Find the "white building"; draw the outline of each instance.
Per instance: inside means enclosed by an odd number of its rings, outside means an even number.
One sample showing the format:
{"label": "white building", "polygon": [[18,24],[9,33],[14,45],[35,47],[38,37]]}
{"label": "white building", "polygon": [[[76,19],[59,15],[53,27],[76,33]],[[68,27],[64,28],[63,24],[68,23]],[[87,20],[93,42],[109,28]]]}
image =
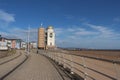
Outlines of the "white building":
{"label": "white building", "polygon": [[54,49],[55,47],[55,34],[54,30],[52,26],[49,26],[45,31],[44,29],[41,25],[41,28],[39,28],[38,33],[38,48],[40,49],[41,46],[43,49]]}
{"label": "white building", "polygon": [[2,38],[0,34],[0,50],[8,50],[7,41],[7,39],[3,37]]}
{"label": "white building", "polygon": [[34,42],[30,42],[31,49],[32,48],[34,49],[37,48],[37,43],[33,41]]}
{"label": "white building", "polygon": [[21,44],[21,48],[23,49],[27,48],[27,46],[26,42],[22,41]]}
{"label": "white building", "polygon": [[47,42],[46,44],[47,48],[51,48],[55,47],[55,34],[54,30],[52,26],[49,26],[46,31],[46,34],[47,38],[46,36],[47,40],[46,38]]}
{"label": "white building", "polygon": [[8,48],[11,48],[12,42],[11,40],[7,40],[7,44]]}
{"label": "white building", "polygon": [[4,42],[0,41],[0,50],[8,50],[7,43],[8,42]]}

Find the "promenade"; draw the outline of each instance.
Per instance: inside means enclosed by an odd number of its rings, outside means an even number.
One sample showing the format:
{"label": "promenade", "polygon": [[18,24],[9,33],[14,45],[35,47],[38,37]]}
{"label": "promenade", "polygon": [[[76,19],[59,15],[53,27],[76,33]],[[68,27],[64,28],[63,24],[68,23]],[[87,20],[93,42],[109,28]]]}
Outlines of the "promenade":
{"label": "promenade", "polygon": [[30,53],[27,60],[20,66],[14,71],[6,77],[5,76],[4,80],[72,80],[64,75],[64,77],[67,77],[63,79],[63,78],[59,73],[57,70],[49,60],[45,57],[39,54],[35,54],[37,53],[34,51],[30,52]]}
{"label": "promenade", "polygon": [[42,50],[38,50],[38,54],[36,50],[30,50],[32,51],[28,54],[24,53],[26,52],[22,50],[18,50],[16,54],[0,59],[0,80],[120,80],[120,62],[118,61],[113,61],[105,59],[102,59],[97,57],[93,57],[81,55],[74,54],[72,53],[68,53],[68,52],[63,50],[59,51],[47,50],[46,51]]}

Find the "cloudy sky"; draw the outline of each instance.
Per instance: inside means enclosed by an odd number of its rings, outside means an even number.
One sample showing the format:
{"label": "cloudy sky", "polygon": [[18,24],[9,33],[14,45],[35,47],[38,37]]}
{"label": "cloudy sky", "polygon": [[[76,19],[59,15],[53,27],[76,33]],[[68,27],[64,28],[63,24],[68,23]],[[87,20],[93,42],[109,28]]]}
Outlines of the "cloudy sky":
{"label": "cloudy sky", "polygon": [[26,40],[27,33],[26,32],[28,28],[28,26],[30,26],[31,34],[30,32],[30,37],[32,41],[36,41],[37,39],[37,30],[40,26],[41,22],[45,28],[50,25],[54,26],[54,27],[56,34],[56,42],[57,46],[66,47],[71,47],[88,48],[107,49],[120,49],[120,0],[70,0],[0,0],[0,34],[3,36],[19,38]]}

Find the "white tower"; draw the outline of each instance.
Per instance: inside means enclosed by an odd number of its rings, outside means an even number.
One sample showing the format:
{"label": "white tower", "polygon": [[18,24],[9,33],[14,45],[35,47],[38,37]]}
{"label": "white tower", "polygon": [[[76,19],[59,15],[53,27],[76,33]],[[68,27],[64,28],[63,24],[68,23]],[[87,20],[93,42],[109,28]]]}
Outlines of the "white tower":
{"label": "white tower", "polygon": [[47,38],[47,48],[54,48],[55,46],[55,34],[54,30],[52,26],[49,26],[47,29],[47,36],[46,34]]}

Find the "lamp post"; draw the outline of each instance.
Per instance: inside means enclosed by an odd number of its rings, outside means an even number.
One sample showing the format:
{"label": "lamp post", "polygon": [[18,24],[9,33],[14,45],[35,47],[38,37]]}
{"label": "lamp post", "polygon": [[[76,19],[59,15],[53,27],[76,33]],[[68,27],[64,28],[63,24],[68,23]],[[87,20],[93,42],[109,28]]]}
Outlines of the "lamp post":
{"label": "lamp post", "polygon": [[[30,51],[30,43],[29,45],[30,41],[30,37],[31,39],[30,33],[36,33],[37,33],[37,29],[31,29],[29,25],[27,30],[22,30],[21,32],[26,34],[25,38],[26,46],[25,51],[28,55]],[[34,39],[37,37],[33,38]],[[32,34],[32,35],[33,35],[34,34]]]}
{"label": "lamp post", "polygon": [[29,39],[30,41],[29,37],[30,39],[30,27],[28,27],[27,36],[27,54],[29,54],[30,50]]}

